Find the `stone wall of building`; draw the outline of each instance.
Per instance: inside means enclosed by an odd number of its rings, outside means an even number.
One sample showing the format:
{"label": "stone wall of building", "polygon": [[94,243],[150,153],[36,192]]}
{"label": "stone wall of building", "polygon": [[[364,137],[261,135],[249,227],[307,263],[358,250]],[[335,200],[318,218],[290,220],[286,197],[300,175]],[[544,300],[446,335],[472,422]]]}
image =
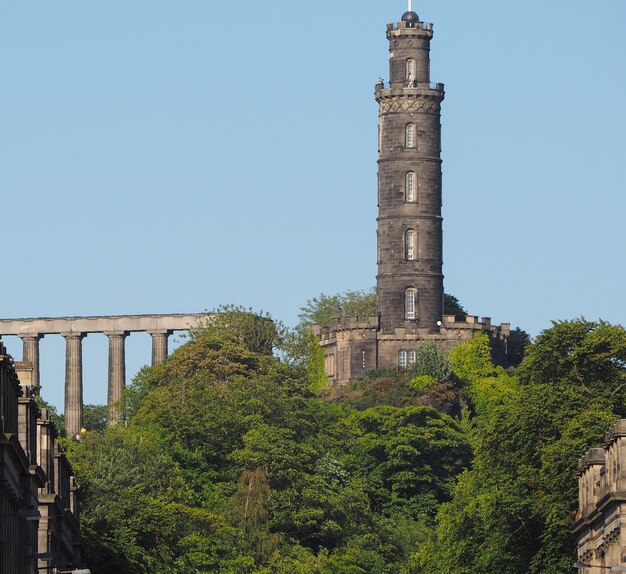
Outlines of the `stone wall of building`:
{"label": "stone wall of building", "polygon": [[17,574],[51,573],[81,564],[82,554],[78,515],[77,485],[65,453],[55,440],[55,430],[48,412],[37,405],[32,386],[20,383],[32,381],[33,364],[25,362],[15,364],[0,341],[0,573]]}
{"label": "stone wall of building", "polygon": [[578,539],[578,565],[580,574],[601,574],[616,566],[626,567],[626,420],[619,420],[606,435],[603,447],[589,450],[579,461],[578,467],[579,483],[579,507],[578,518],[572,529]]}

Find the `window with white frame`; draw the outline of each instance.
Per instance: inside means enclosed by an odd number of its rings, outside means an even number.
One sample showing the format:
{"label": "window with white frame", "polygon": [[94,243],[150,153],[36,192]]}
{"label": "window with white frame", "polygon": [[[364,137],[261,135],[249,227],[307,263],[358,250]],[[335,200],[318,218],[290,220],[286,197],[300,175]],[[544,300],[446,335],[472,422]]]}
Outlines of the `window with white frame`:
{"label": "window with white frame", "polygon": [[417,187],[416,183],[417,179],[415,172],[409,172],[406,174],[405,189],[405,196],[406,202],[417,202]]}
{"label": "window with white frame", "polygon": [[406,231],[405,238],[405,252],[406,260],[410,261],[416,259],[416,231],[411,229]]}
{"label": "window with white frame", "polygon": [[415,125],[411,123],[406,125],[405,134],[405,146],[408,148],[416,148]]}
{"label": "window with white frame", "polygon": [[414,366],[416,361],[416,351],[414,350],[410,350],[407,355],[407,359],[408,367],[410,368]]}
{"label": "window with white frame", "polygon": [[402,369],[406,369],[407,367],[407,352],[403,350],[400,350],[398,354],[398,367]]}
{"label": "window with white frame", "polygon": [[414,288],[408,288],[405,293],[405,319],[415,319],[416,317],[417,290]]}

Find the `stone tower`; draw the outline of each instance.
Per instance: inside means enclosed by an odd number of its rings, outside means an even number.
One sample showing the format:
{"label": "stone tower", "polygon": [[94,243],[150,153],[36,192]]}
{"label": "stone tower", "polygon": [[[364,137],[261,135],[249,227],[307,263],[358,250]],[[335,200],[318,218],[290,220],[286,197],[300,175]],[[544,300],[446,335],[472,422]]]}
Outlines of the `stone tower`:
{"label": "stone tower", "polygon": [[442,202],[441,143],[440,109],[444,94],[443,84],[430,85],[430,42],[433,36],[432,25],[420,21],[416,13],[409,10],[402,17],[401,23],[387,25],[390,56],[390,80],[388,89],[381,82],[376,87],[375,96],[379,106],[378,242],[377,304],[381,333],[391,333],[397,328],[406,328],[408,332],[424,331],[432,333],[438,331],[443,313],[442,232],[441,206]]}
{"label": "stone tower", "polygon": [[387,86],[382,80],[375,86],[375,98],[379,106],[378,240],[377,315],[373,317],[339,317],[329,325],[313,325],[312,330],[324,352],[326,377],[333,384],[347,384],[375,370],[412,369],[417,359],[420,346],[428,340],[449,351],[479,331],[489,334],[496,357],[505,358],[510,325],[493,326],[489,317],[468,316],[463,318],[443,314],[441,129],[440,112],[444,94],[444,85],[430,83],[430,42],[433,36],[433,25],[420,20],[409,4],[409,9],[398,23],[387,24],[390,58],[390,81]]}

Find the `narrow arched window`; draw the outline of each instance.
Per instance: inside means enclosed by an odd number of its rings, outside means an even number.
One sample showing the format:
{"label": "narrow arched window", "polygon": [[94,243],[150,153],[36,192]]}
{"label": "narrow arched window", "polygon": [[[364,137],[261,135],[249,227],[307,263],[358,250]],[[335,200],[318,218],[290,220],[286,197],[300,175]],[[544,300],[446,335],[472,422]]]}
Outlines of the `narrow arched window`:
{"label": "narrow arched window", "polygon": [[417,202],[417,178],[415,172],[409,172],[406,174],[405,189],[405,197],[407,202]]}
{"label": "narrow arched window", "polygon": [[407,352],[403,350],[400,350],[398,354],[398,367],[402,369],[406,369],[407,367]]}
{"label": "narrow arched window", "polygon": [[406,60],[405,72],[405,76],[406,82],[407,87],[412,88],[416,87],[416,67],[415,60],[410,58]]}
{"label": "narrow arched window", "polygon": [[408,351],[407,360],[408,367],[410,368],[414,366],[416,361],[416,351],[414,350],[410,350],[412,351]]}
{"label": "narrow arched window", "polygon": [[408,288],[405,293],[405,318],[411,320],[416,319],[416,310],[417,290],[413,288]]}
{"label": "narrow arched window", "polygon": [[407,79],[411,76],[415,76],[415,60],[411,58],[410,58],[406,60],[406,79]]}
{"label": "narrow arched window", "polygon": [[416,143],[415,132],[415,124],[407,124],[405,131],[405,146],[408,148],[414,148]]}
{"label": "narrow arched window", "polygon": [[405,255],[406,260],[410,261],[416,259],[416,234],[415,230],[407,230],[405,236]]}

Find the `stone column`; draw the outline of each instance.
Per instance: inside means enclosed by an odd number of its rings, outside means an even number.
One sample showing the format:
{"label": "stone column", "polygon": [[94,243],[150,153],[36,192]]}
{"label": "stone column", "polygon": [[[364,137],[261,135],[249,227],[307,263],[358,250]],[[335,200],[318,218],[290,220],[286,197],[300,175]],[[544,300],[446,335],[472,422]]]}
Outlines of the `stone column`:
{"label": "stone column", "polygon": [[168,355],[168,338],[172,333],[172,331],[164,330],[157,331],[149,331],[152,338],[152,367],[165,361]]}
{"label": "stone column", "polygon": [[108,390],[108,425],[114,425],[120,422],[122,418],[121,402],[125,383],[125,339],[128,335],[128,332],[119,331],[117,332],[106,332],[109,342]]}
{"label": "stone column", "polygon": [[37,334],[28,334],[20,337],[23,342],[23,361],[32,363],[33,369],[31,381],[31,385],[34,387],[40,387],[40,381],[39,350],[39,341],[45,335]]}
{"label": "stone column", "polygon": [[83,333],[62,333],[66,340],[66,367],[65,390],[65,425],[68,438],[72,438],[79,434],[82,427],[83,420],[83,387],[82,364],[82,340],[86,335]]}

